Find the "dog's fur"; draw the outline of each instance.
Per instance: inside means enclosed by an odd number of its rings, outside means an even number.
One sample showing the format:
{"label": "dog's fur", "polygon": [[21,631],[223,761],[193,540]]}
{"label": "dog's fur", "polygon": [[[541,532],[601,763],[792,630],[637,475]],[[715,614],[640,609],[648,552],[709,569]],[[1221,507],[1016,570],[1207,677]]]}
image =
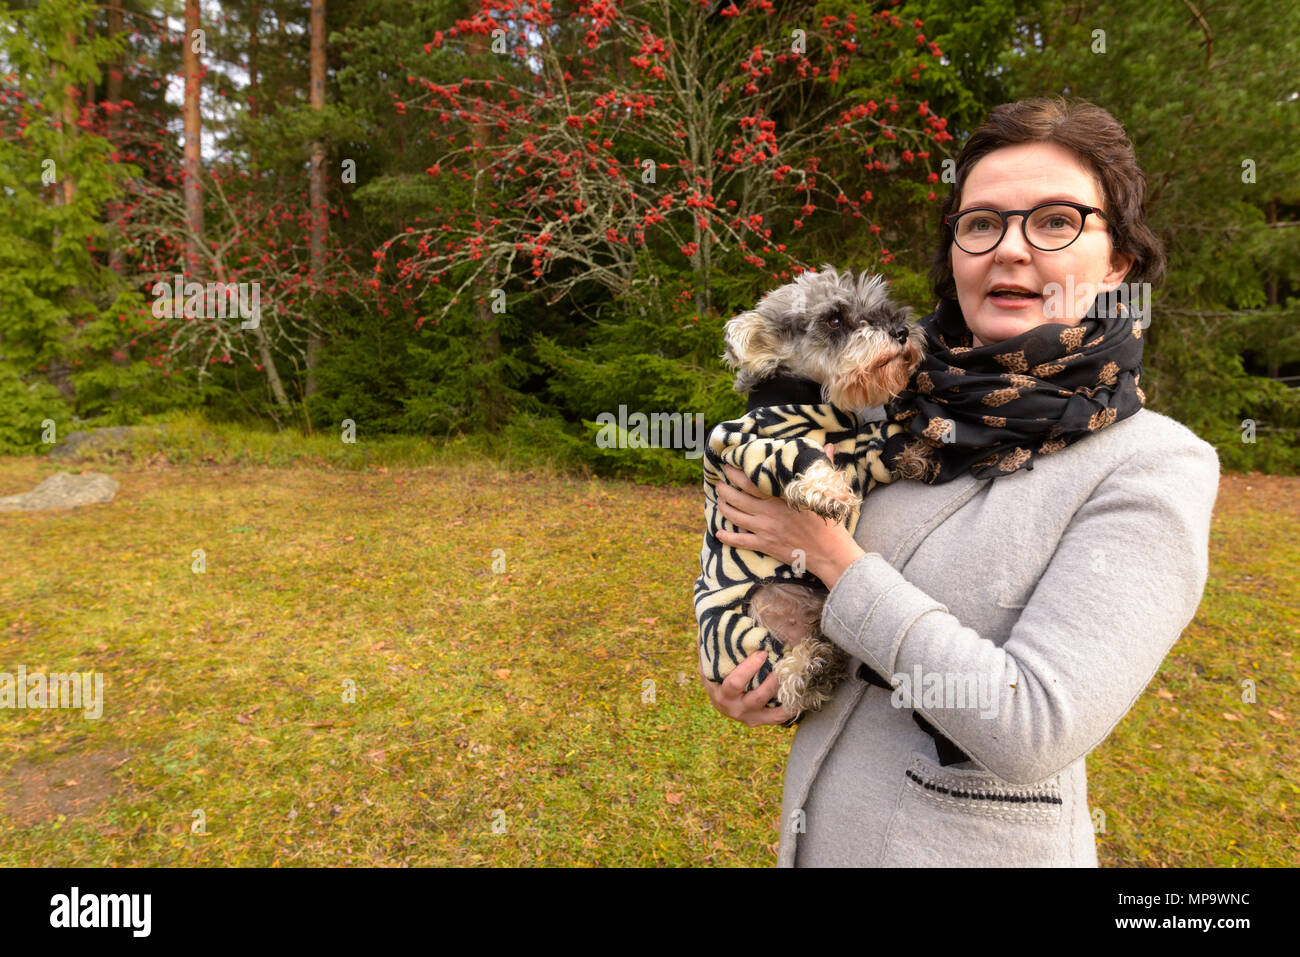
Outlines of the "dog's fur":
{"label": "dog's fur", "polygon": [[[724,361],[738,371],[734,390],[746,394],[760,381],[779,372],[809,378],[821,384],[823,400],[842,409],[856,410],[883,405],[904,389],[921,356],[925,336],[916,325],[908,322],[913,310],[895,305],[888,296],[886,279],[863,272],[856,280],[851,272],[839,273],[827,264],[818,271],[805,271],[792,282],[767,293],[753,310],[738,315],[726,323]],[[829,323],[834,317],[842,320],[837,329]]]}
{"label": "dog's fur", "polygon": [[[912,311],[891,302],[884,279],[864,273],[856,279],[825,264],[766,294],[754,309],[734,317],[725,325],[725,362],[737,371],[735,390],[746,394],[768,377],[780,373],[809,379],[821,385],[821,401],[836,408],[809,407],[807,432],[797,436],[796,406],[780,406],[780,419],[758,420],[754,415],[719,426],[710,442],[713,455],[706,462],[706,497],[713,501],[711,482],[721,477],[720,462],[739,465],[764,492],[781,496],[795,509],[809,509],[840,524],[848,519],[852,532],[862,496],[879,481],[891,481],[901,473],[883,468],[880,453],[885,437],[903,430],[897,423],[871,423],[856,429],[860,409],[883,405],[904,389],[922,357],[924,334],[909,318]],[[821,582],[809,585],[790,580],[790,567],[782,565],[757,588],[749,591],[744,616],[779,640],[775,643],[746,635],[727,662],[708,662],[703,628],[701,656],[719,681],[751,644],[772,649],[778,678],[777,701],[795,713],[822,708],[845,671],[847,656],[820,633],[821,612],[827,593]],[[707,596],[709,542],[706,537],[705,572],[697,586],[697,614]],[[746,556],[728,567],[748,571],[761,566],[752,550],[737,549]],[[822,445],[839,437],[834,464],[823,454]],[[746,456],[746,447],[761,439],[765,447]],[[768,673],[762,669],[754,678],[755,688]],[[825,424],[831,423],[849,424],[850,432]],[[731,601],[739,593],[734,586],[725,592]],[[745,631],[732,624],[726,634]],[[768,435],[754,435],[753,429],[765,429]]]}

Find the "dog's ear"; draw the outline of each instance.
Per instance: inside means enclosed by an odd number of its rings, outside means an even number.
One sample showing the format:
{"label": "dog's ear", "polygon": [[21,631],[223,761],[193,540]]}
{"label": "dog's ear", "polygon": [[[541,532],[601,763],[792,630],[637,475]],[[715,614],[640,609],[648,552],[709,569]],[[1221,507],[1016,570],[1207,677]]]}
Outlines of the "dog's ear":
{"label": "dog's ear", "polygon": [[788,338],[779,334],[772,328],[771,321],[758,312],[750,310],[733,318],[724,325],[725,348],[724,363],[738,371],[735,391],[745,393],[761,380],[776,372],[782,361],[788,358],[792,348]]}

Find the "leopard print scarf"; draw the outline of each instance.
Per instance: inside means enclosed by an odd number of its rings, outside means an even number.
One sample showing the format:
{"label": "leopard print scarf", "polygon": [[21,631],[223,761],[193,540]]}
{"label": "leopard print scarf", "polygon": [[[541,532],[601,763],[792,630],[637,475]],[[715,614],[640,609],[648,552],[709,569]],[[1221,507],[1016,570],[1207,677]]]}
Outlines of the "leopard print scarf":
{"label": "leopard print scarf", "polygon": [[988,478],[1032,468],[1035,458],[1058,450],[1139,410],[1147,401],[1141,387],[1142,321],[1129,316],[1125,284],[1110,296],[1100,294],[1078,325],[1048,322],[1001,342],[976,348],[956,299],[942,299],[937,309],[919,320],[927,339],[925,357],[903,392],[886,406],[886,415],[909,429],[886,443],[885,461],[903,477],[938,485],[970,471],[977,478]]}

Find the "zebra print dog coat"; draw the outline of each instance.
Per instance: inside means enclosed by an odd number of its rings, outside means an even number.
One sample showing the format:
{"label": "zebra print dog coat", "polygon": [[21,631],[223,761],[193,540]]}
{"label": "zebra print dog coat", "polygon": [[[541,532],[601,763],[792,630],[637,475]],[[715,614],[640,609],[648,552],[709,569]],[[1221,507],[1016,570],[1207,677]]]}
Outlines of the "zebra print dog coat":
{"label": "zebra print dog coat", "polygon": [[[694,586],[694,606],[699,627],[699,652],[702,671],[711,680],[719,682],[749,655],[763,648],[770,655],[745,690],[757,688],[771,673],[784,648],[781,640],[748,616],[748,602],[754,591],[767,582],[792,582],[827,592],[826,586],[813,576],[758,551],[725,545],[715,537],[719,527],[734,531],[737,527],[719,514],[715,486],[724,479],[723,463],[739,468],[762,492],[781,498],[784,488],[815,461],[825,459],[824,445],[834,444],[834,467],[847,471],[854,491],[861,498],[879,484],[892,482],[896,476],[885,464],[885,441],[907,430],[893,421],[863,422],[857,414],[820,401],[764,405],[764,391],[757,389],[750,396],[748,412],[743,418],[720,423],[712,432],[703,458],[706,527],[700,559],[701,573]],[[855,507],[844,522],[851,534],[855,530],[860,511]],[[803,399],[813,395],[807,387],[821,388],[804,379]],[[767,707],[780,706],[774,696]]]}

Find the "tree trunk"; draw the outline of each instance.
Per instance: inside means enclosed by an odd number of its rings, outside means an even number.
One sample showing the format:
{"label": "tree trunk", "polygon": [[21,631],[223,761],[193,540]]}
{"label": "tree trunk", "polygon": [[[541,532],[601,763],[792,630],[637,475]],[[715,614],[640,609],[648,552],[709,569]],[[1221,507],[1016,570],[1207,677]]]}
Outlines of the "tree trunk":
{"label": "tree trunk", "polygon": [[[119,52],[109,66],[106,94],[107,102],[111,105],[107,125],[108,140],[117,148],[120,119],[117,108],[121,101],[124,69],[124,54]],[[110,38],[122,33],[123,25],[122,0],[110,0],[108,16],[108,29]],[[123,271],[123,252],[121,239],[115,237],[109,255],[109,266],[120,275]],[[120,218],[120,208],[113,213],[112,222],[115,228]]]}
{"label": "tree trunk", "polygon": [[[64,141],[68,148],[68,156],[71,152],[71,144],[77,133],[78,106],[77,101],[79,92],[73,83],[67,82],[65,90],[65,95],[61,115]],[[65,205],[71,205],[76,195],[76,184],[66,169],[59,171]],[[76,47],[77,36],[75,31],[69,30],[66,34],[66,39],[69,59]]]}
{"label": "tree trunk", "polygon": [[[260,52],[259,48],[261,11],[261,0],[250,0],[248,24],[249,34],[249,81],[248,106],[250,119],[255,119],[261,115],[260,91]],[[260,324],[252,330],[266,383],[273,401],[278,408],[289,411],[291,405],[278,370],[265,328]],[[254,178],[258,177],[259,161],[257,150],[257,131],[255,126],[249,145],[250,170]],[[272,6],[277,22],[277,32],[281,40],[287,43],[283,14]]]}
{"label": "tree trunk", "polygon": [[[694,299],[697,315],[702,317],[708,314],[707,284],[705,280],[705,261],[706,253],[704,239],[697,215],[692,217],[692,240],[697,246],[691,261],[695,277]],[[699,156],[698,131],[689,131],[691,136],[688,149],[691,166],[690,176],[693,181],[699,174]]]}
{"label": "tree trunk", "polygon": [[[59,190],[55,193],[55,205],[71,206],[76,194],[76,182],[69,174],[68,165],[64,160],[73,154],[72,142],[76,135],[77,104],[78,90],[68,76],[60,77],[58,62],[50,62],[51,89],[57,89],[59,84],[63,84],[63,100],[59,111],[62,139],[62,154],[56,166],[56,182]],[[75,402],[76,392],[70,377],[74,366],[60,354],[49,362],[46,372],[48,380],[70,404]],[[76,45],[76,31],[68,30],[65,35],[67,61],[71,61]],[[75,330],[69,322],[69,330],[62,338],[64,351],[68,350],[70,341],[75,337]],[[56,242],[62,231],[56,228],[54,235]],[[67,62],[63,66],[65,74],[70,73]]]}
{"label": "tree trunk", "polygon": [[[499,324],[491,307],[492,291],[496,284],[496,271],[494,265],[489,267],[488,275],[476,283],[475,309],[476,317],[485,332],[480,344],[482,361],[486,365],[493,364],[499,358],[501,349]],[[480,399],[484,412],[486,429],[495,433],[504,425],[506,414],[504,398],[496,380],[485,377],[480,390]]]}
{"label": "tree trunk", "polygon": [[[310,190],[311,227],[310,240],[310,269],[315,287],[319,290],[324,274],[324,245],[328,221],[328,211],[325,198],[325,145],[319,138],[313,145],[311,161]],[[312,109],[323,111],[326,76],[325,0],[312,0],[311,12],[310,83],[310,101]],[[305,397],[310,397],[318,391],[317,373],[323,343],[320,332],[312,328],[308,333],[306,368]]]}
{"label": "tree trunk", "polygon": [[[123,54],[119,51],[108,65],[104,99],[108,105],[106,125],[106,136],[113,148],[117,150],[120,127],[120,118],[117,111],[122,97],[123,73],[124,69]],[[119,277],[124,270],[123,240],[118,230],[121,214],[120,201],[112,204],[109,220],[111,231],[108,265]],[[110,0],[107,22],[108,35],[110,39],[120,36],[123,27],[122,0]],[[110,359],[111,364],[118,367],[124,367],[130,364],[130,347],[124,336],[120,343],[120,352],[115,352]],[[120,389],[114,388],[109,391],[109,401],[114,404],[120,400]],[[92,32],[95,23],[92,18]]]}
{"label": "tree trunk", "polygon": [[[249,80],[248,99],[249,120],[256,121],[259,115],[260,100],[259,79],[259,33],[260,5],[259,0],[250,0],[249,18],[248,61]],[[249,143],[250,169],[255,180],[259,170],[256,127],[254,122],[254,132]]]}
{"label": "tree trunk", "polygon": [[[480,354],[485,365],[494,364],[500,357],[500,334],[499,325],[491,308],[491,302],[496,279],[496,269],[490,264],[487,277],[476,281],[474,294],[476,319],[483,331],[480,343]],[[472,140],[482,145],[474,151],[475,174],[472,196],[472,207],[477,217],[481,215],[479,208],[482,192],[491,190],[491,164],[489,146],[492,128],[488,123],[479,121],[472,124]],[[498,382],[485,378],[480,387],[479,401],[484,412],[486,429],[496,432],[504,422],[505,414],[503,399]],[[477,33],[467,36],[468,57],[477,62],[485,62],[490,55],[488,37]]]}
{"label": "tree trunk", "polygon": [[199,0],[186,0],[185,19],[185,35],[183,39],[183,69],[185,76],[184,111],[184,133],[185,199],[188,223],[187,238],[187,274],[197,279],[201,274],[200,245],[204,230],[204,214],[200,175],[201,171],[201,123],[200,104],[202,67],[195,46],[195,31],[200,30],[200,13]]}
{"label": "tree trunk", "polygon": [[289,400],[280,378],[268,340],[263,327],[259,324],[253,331],[267,382],[276,405],[284,409],[288,409],[290,405]]}

